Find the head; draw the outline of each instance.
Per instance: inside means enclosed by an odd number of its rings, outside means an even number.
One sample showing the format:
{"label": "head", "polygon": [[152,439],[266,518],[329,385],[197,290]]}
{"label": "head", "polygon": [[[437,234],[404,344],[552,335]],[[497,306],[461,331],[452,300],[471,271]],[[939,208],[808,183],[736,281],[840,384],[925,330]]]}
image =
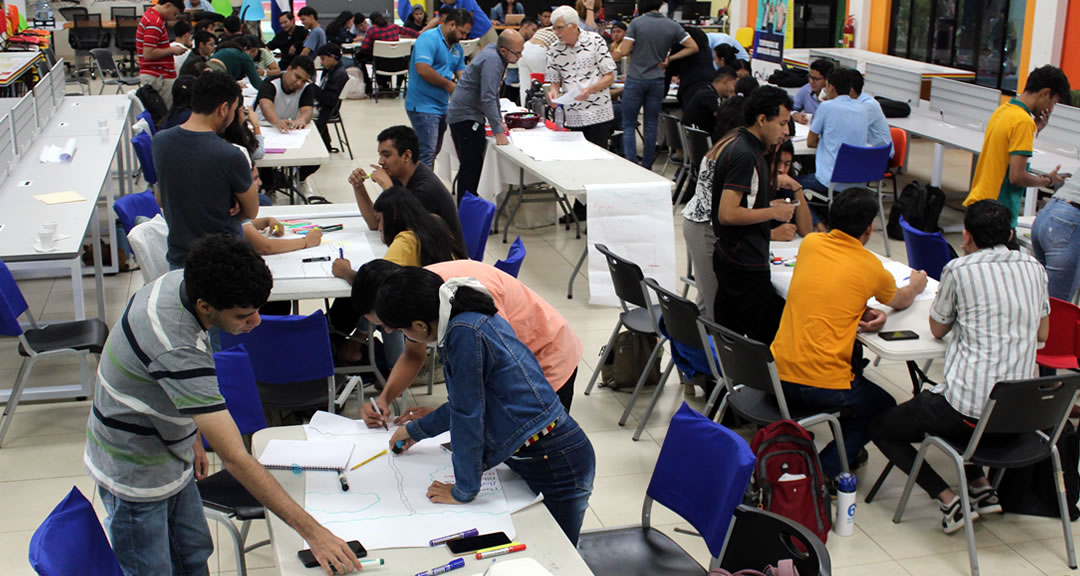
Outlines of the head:
{"label": "head", "polygon": [[522,20],[518,30],[524,40],[527,41],[533,36],[539,27],[539,25],[536,19],[529,17],[527,17]]}
{"label": "head", "polygon": [[216,37],[207,30],[202,30],[195,32],[193,36],[194,48],[200,56],[206,58],[212,55],[216,49]]}
{"label": "head", "polygon": [[829,99],[835,98],[839,96],[850,96],[852,77],[848,69],[837,66],[833,70],[829,75],[826,82],[826,92]]}
{"label": "head", "polygon": [[659,10],[663,4],[663,0],[641,0],[638,4],[639,13],[646,13]]}
{"label": "head", "polygon": [[834,200],[829,209],[829,222],[831,229],[839,231],[859,240],[864,246],[871,236],[875,219],[877,218],[879,208],[877,194],[866,187],[854,187],[845,190],[834,196]]}
{"label": "head", "polygon": [[[228,124],[222,134],[222,138],[231,143],[247,150],[249,156],[257,150],[259,145],[258,140],[248,123],[247,113],[245,108],[242,99],[238,102],[232,123]],[[258,171],[253,169],[253,174],[257,176]]]}
{"label": "head", "polygon": [[509,64],[516,64],[522,56],[524,48],[524,38],[515,30],[508,29],[501,32],[497,41],[497,50],[502,58]]}
{"label": "head", "polygon": [[[414,267],[404,267],[386,279],[378,291],[375,304],[375,312],[384,327],[402,331],[405,337],[416,342],[433,343],[438,340],[439,291],[444,282],[440,276],[432,271]],[[460,286],[451,300],[450,318],[464,312],[475,312],[493,316],[497,311],[491,296],[465,286]]]}
{"label": "head", "polygon": [[372,14],[370,18],[372,26],[379,27],[385,27],[389,24],[386,18],[382,13],[377,12]]}
{"label": "head", "polygon": [[200,31],[209,31],[213,27],[214,23],[211,19],[202,19],[195,22],[193,26],[193,32],[196,33]]}
{"label": "head", "polygon": [[833,61],[826,59],[818,59],[810,64],[809,79],[809,83],[813,94],[817,94],[824,88],[828,78],[834,67]]}
{"label": "head", "polygon": [[172,98],[172,110],[182,110],[191,108],[192,97],[197,78],[191,75],[181,75],[174,81],[171,92]]}
{"label": "head", "polygon": [[758,137],[767,148],[775,145],[782,141],[787,135],[792,103],[790,96],[782,89],[774,86],[762,86],[752,91],[746,99],[743,116],[745,126]]}
{"label": "head", "polygon": [[282,29],[287,33],[291,33],[295,26],[295,18],[294,14],[290,11],[285,11],[280,14],[279,19],[279,23]]}
{"label": "head", "polygon": [[1011,225],[1011,212],[1005,205],[995,200],[981,200],[968,206],[964,219],[963,244],[962,249],[966,254],[970,254],[978,250],[1007,244],[1012,238],[1013,232]]}
{"label": "head", "polygon": [[412,192],[403,187],[395,186],[381,192],[374,202],[374,210],[379,220],[379,229],[384,243],[389,246],[399,233],[410,230],[419,238],[421,249],[421,265],[427,265],[450,260],[461,255],[455,253],[456,243],[444,221],[426,211]]}
{"label": "head", "polygon": [[410,16],[413,22],[417,24],[424,24],[426,21],[426,12],[424,6],[420,4],[414,5]]}
{"label": "head", "polygon": [[223,26],[226,36],[237,35],[242,33],[243,29],[243,24],[237,16],[229,16],[223,21]]}
{"label": "head", "polygon": [[775,153],[775,160],[776,174],[780,174],[789,175],[793,161],[794,155],[794,146],[790,140],[782,143],[777,149]]}
{"label": "head", "polygon": [[411,127],[403,125],[396,125],[383,130],[377,135],[379,160],[379,166],[385,170],[392,179],[404,181],[403,176],[411,173],[419,159],[419,143],[417,135]]}
{"label": "head", "polygon": [[161,15],[163,19],[169,22],[175,21],[182,13],[183,15],[185,9],[183,0],[161,0],[151,8],[155,10]]}
{"label": "head", "polygon": [[183,272],[185,296],[197,313],[204,327],[216,327],[230,334],[242,334],[252,331],[261,321],[258,310],[267,301],[273,285],[272,276],[265,263],[248,241],[225,234],[205,236],[193,244],[187,255]]}
{"label": "head", "polygon": [[324,70],[329,70],[335,67],[341,61],[342,55],[342,50],[337,44],[331,43],[327,43],[320,47],[317,52],[317,57],[319,58],[321,65]]}
{"label": "head", "polygon": [[375,259],[366,263],[358,269],[352,285],[350,301],[355,311],[373,324],[381,326],[382,322],[375,313],[375,307],[378,291],[389,277],[404,268],[393,262],[382,259]]}
{"label": "head", "polygon": [[738,78],[735,70],[728,66],[724,66],[719,69],[713,77],[712,84],[719,96],[725,98],[729,97],[735,93],[735,87]]}
{"label": "head", "polygon": [[1029,73],[1022,96],[1033,114],[1038,115],[1046,111],[1051,111],[1058,102],[1070,102],[1071,94],[1069,80],[1061,69],[1050,65],[1046,65],[1033,70]]}
{"label": "head", "polygon": [[310,30],[318,27],[318,14],[316,10],[309,6],[305,6],[298,11],[298,15],[302,25],[306,28]]}
{"label": "head", "polygon": [[751,63],[745,60],[736,58],[736,59],[732,61],[730,65],[735,69],[739,78],[752,77],[752,70]]}
{"label": "head", "polygon": [[327,27],[328,34],[334,34],[343,29],[350,29],[353,27],[354,19],[354,14],[350,11],[346,10],[339,13]]}
{"label": "head", "polygon": [[713,50],[713,60],[716,67],[720,68],[726,66],[733,67],[734,63],[737,59],[737,52],[735,48],[726,44],[718,44]]}
{"label": "head", "polygon": [[714,143],[720,143],[726,133],[743,125],[746,97],[759,87],[757,81],[751,77],[737,79],[735,85],[734,94],[721,103],[717,111],[717,119],[712,131],[712,138]]}
{"label": "head", "polygon": [[573,7],[564,5],[556,8],[552,14],[552,29],[558,37],[561,42],[569,46],[575,45],[580,34],[579,24],[580,20],[578,13]]}
{"label": "head", "polygon": [[441,26],[444,36],[449,44],[452,45],[467,39],[471,31],[473,19],[471,13],[465,10],[458,9],[454,9],[443,17]]}
{"label": "head", "polygon": [[552,25],[551,19],[552,13],[552,9],[547,7],[542,7],[538,14],[538,19],[540,27],[544,28],[548,27]]}
{"label": "head", "polygon": [[856,69],[847,69],[850,76],[851,90],[850,94],[852,98],[858,98],[862,93],[864,85],[864,78],[861,72]]}
{"label": "head", "polygon": [[199,75],[195,82],[191,98],[191,105],[192,113],[209,118],[219,134],[223,132],[226,126],[233,121],[238,103],[241,97],[241,89],[238,83],[226,73],[209,70]]}
{"label": "head", "polygon": [[615,21],[612,25],[610,33],[613,43],[617,44],[622,42],[628,29],[628,25],[622,21]]}
{"label": "head", "polygon": [[310,82],[315,75],[315,69],[313,61],[310,57],[303,55],[298,55],[291,61],[289,66],[282,75],[282,85],[286,92],[291,93],[301,89]]}
{"label": "head", "polygon": [[192,47],[192,34],[193,32],[191,24],[186,20],[182,19],[178,19],[173,28],[175,42],[179,43],[187,47]]}

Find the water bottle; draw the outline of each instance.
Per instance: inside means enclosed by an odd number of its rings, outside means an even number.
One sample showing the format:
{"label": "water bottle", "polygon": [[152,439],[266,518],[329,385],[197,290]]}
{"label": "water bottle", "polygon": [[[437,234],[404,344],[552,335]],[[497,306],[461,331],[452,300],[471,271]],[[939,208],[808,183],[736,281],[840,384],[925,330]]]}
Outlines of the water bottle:
{"label": "water bottle", "polygon": [[849,536],[853,534],[856,503],[856,497],[857,477],[845,471],[837,478],[837,516],[832,530],[839,536]]}
{"label": "water bottle", "polygon": [[562,104],[558,104],[554,112],[554,120],[557,130],[563,130],[565,123],[565,111]]}

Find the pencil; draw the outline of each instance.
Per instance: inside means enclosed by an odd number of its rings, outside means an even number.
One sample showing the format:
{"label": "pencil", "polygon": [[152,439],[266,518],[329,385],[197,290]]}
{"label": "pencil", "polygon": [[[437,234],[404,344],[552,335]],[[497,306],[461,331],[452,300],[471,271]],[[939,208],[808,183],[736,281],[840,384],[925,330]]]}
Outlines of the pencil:
{"label": "pencil", "polygon": [[386,454],[387,450],[384,449],[380,452],[357,464],[350,469],[350,471],[355,470],[363,465],[372,461],[381,456]]}

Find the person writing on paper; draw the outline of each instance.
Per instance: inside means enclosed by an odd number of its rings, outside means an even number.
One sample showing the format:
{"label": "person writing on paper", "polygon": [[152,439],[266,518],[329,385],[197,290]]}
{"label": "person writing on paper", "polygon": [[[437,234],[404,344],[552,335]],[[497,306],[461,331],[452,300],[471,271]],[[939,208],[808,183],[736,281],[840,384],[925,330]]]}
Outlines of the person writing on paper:
{"label": "person writing on paper", "polygon": [[588,437],[564,409],[531,351],[519,340],[511,326],[499,314],[491,295],[483,285],[470,277],[445,280],[433,271],[407,267],[390,276],[377,293],[375,312],[386,327],[402,331],[407,339],[425,344],[438,343],[445,375],[448,401],[433,412],[396,429],[390,440],[391,449],[407,451],[413,444],[449,430],[454,443],[452,457],[455,483],[432,482],[426,496],[433,502],[444,504],[466,504],[477,497],[483,472],[504,462],[522,477],[533,491],[544,495],[544,504],[572,544],[576,545],[591,492],[595,470],[595,455]]}
{"label": "person writing on paper", "polygon": [[316,75],[313,60],[305,54],[294,58],[287,69],[279,76],[267,78],[259,88],[256,101],[260,120],[265,121],[283,133],[295,129],[303,129],[310,123],[314,114],[314,93],[310,85],[311,79]]}
{"label": "person writing on paper", "polygon": [[244,236],[252,245],[258,254],[265,255],[280,254],[319,246],[321,244],[322,232],[319,228],[313,228],[304,235],[292,235],[288,238],[282,238],[285,233],[285,228],[275,217],[261,217],[243,223]]}
{"label": "person writing on paper", "polygon": [[98,367],[98,381],[88,425],[83,464],[97,485],[112,546],[124,575],[209,574],[207,563],[214,547],[196,482],[209,474],[209,463],[201,441],[205,438],[228,471],[256,500],[291,526],[307,542],[326,574],[355,572],[362,569],[347,545],[305,512],[247,450],[219,389],[207,331],[212,327],[233,334],[248,333],[261,323],[258,308],[266,302],[272,288],[271,272],[249,243],[229,235],[210,235],[192,245],[184,270],[171,271],[136,292],[105,343],[109,353]]}

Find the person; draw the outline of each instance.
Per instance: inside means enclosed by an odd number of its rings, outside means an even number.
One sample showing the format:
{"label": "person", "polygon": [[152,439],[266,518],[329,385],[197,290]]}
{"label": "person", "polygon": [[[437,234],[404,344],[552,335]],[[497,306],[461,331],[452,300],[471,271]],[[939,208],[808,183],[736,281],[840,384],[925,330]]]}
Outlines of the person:
{"label": "person", "polygon": [[182,124],[188,120],[191,114],[191,101],[195,83],[197,77],[189,75],[180,75],[175,81],[172,88],[172,106],[167,116],[163,119],[158,127],[159,131],[168,129]]}
{"label": "person", "polygon": [[279,19],[280,29],[266,46],[270,49],[280,51],[281,55],[278,66],[283,69],[287,68],[293,57],[299,54],[303,48],[308,32],[303,26],[296,26],[293,12],[285,11],[280,14]]}
{"label": "person", "polygon": [[193,48],[192,39],[192,29],[190,23],[186,20],[182,19],[178,19],[174,25],[174,38],[169,47],[182,47],[186,50],[184,52],[173,56],[174,62],[174,70],[179,71],[188,56],[188,52]]}
{"label": "person", "polygon": [[[527,107],[528,93],[532,88],[533,74],[544,74],[546,70],[547,54],[548,49],[558,41],[558,36],[549,28],[536,30],[526,42],[521,57],[518,62],[517,72],[519,88],[519,104]],[[549,38],[555,38],[552,42],[548,43]]]}
{"label": "person", "polygon": [[333,152],[328,127],[328,121],[338,109],[342,92],[349,79],[348,75],[341,61],[342,57],[341,49],[337,44],[327,43],[321,47],[317,53],[322,69],[322,75],[320,83],[312,86],[313,98],[316,105],[315,125],[327,149]]}
{"label": "person", "polygon": [[88,421],[83,465],[96,483],[105,514],[105,526],[123,573],[132,576],[171,574],[209,574],[207,561],[215,549],[196,482],[209,473],[209,462],[201,443],[204,437],[228,471],[254,498],[300,533],[327,575],[361,570],[348,546],[303,510],[247,450],[220,392],[207,333],[212,328],[233,334],[248,333],[260,324],[259,307],[267,301],[273,282],[270,271],[249,243],[228,235],[212,235],[194,244],[183,270],[172,271],[136,291],[107,340],[108,359],[98,365],[98,385]]}
{"label": "person", "polygon": [[459,204],[466,193],[477,194],[487,143],[485,132],[485,121],[491,128],[496,144],[502,146],[511,143],[503,125],[499,97],[503,77],[508,64],[515,64],[521,57],[524,47],[524,41],[519,33],[513,30],[503,30],[495,44],[488,45],[475,56],[462,76],[451,98],[447,113],[447,121],[460,161],[457,187]]}
{"label": "person", "polygon": [[716,241],[713,256],[713,269],[719,283],[713,305],[716,323],[765,344],[771,344],[779,323],[784,303],[771,284],[769,259],[770,221],[790,222],[796,207],[784,199],[770,200],[768,194],[771,178],[764,152],[786,137],[790,118],[791,99],[782,89],[763,85],[747,95],[742,124],[725,148],[714,147],[705,157],[714,160],[714,168],[710,217]]}
{"label": "person", "polygon": [[[255,167],[255,162],[265,156],[265,140],[260,128],[257,115],[254,110],[243,105],[242,98],[238,103],[234,119],[222,132],[222,138],[241,150],[244,154],[252,173],[253,186],[257,191],[261,186],[259,169]],[[271,206],[273,203],[270,197],[266,194],[258,192],[258,205],[263,206]],[[246,226],[242,229],[246,237],[250,233]]]}
{"label": "person", "polygon": [[415,31],[418,34],[428,28],[428,18],[424,7],[421,3],[411,7],[412,8],[408,18],[404,18],[404,26]]}
{"label": "person", "polygon": [[210,1],[208,0],[196,0],[194,3],[190,0],[184,0],[184,10],[196,10],[212,14],[216,14]]}
{"label": "person", "polygon": [[351,32],[354,36],[353,42],[358,43],[363,42],[370,27],[370,19],[362,13],[358,12],[354,14],[354,24]]}
{"label": "person", "polygon": [[258,216],[257,183],[253,182],[247,160],[242,152],[219,136],[233,120],[241,98],[240,88],[234,80],[222,72],[208,71],[197,77],[192,94],[190,118],[180,126],[159,132],[154,136],[152,149],[158,180],[159,201],[169,227],[167,260],[172,268],[182,267],[190,245],[200,238],[212,234],[229,233],[236,237],[242,236],[239,219],[252,219]]}
{"label": "person", "polygon": [[460,252],[460,244],[452,235],[446,222],[426,210],[415,196],[404,187],[394,186],[383,191],[376,199],[372,206],[375,217],[380,223],[379,228],[383,242],[388,246],[384,259],[406,266],[423,266],[455,259],[467,258],[467,254]]}
{"label": "person", "polygon": [[454,80],[465,70],[463,50],[459,42],[467,38],[472,26],[472,14],[463,10],[453,10],[440,19],[440,25],[421,34],[413,45],[409,68],[409,86],[405,100],[405,108],[411,124],[419,139],[420,145],[420,161],[432,168],[442,146],[443,138],[447,127],[446,114],[449,99],[456,87]]}
{"label": "person", "polygon": [[1034,136],[1045,127],[1056,104],[1061,101],[1071,102],[1070,82],[1062,70],[1049,64],[1032,70],[1029,74],[1023,92],[996,109],[987,123],[982,149],[978,159],[970,191],[963,203],[965,207],[984,199],[997,199],[1008,207],[1012,215],[1012,226],[1016,226],[1025,189],[1029,187],[1055,188],[1065,181],[1058,173],[1059,166],[1048,174],[1038,175],[1028,171],[1027,162],[1033,153]]}
{"label": "person", "polygon": [[544,504],[573,546],[577,543],[595,476],[595,453],[586,435],[562,406],[535,357],[498,312],[491,295],[476,280],[456,278],[446,281],[433,271],[407,267],[390,276],[377,293],[375,312],[386,327],[402,331],[407,339],[440,346],[449,401],[434,411],[395,430],[388,444],[407,453],[413,444],[449,431],[454,439],[453,462],[455,484],[433,481],[426,494],[431,501],[444,504],[468,503],[478,496],[482,472],[503,462],[520,475],[534,492],[544,494]]}
{"label": "person", "polygon": [[[375,89],[365,65],[373,61],[374,41],[397,42],[402,36],[416,38],[419,34],[410,28],[401,26],[388,21],[381,13],[373,13],[371,19],[371,25],[368,29],[357,51],[358,60],[365,83],[374,91]],[[380,90],[390,91],[390,79],[382,76],[379,81],[382,86]],[[436,24],[434,20],[429,26],[434,27]]]}
{"label": "person", "polygon": [[[868,429],[872,420],[896,404],[891,395],[862,374],[861,349],[854,355],[857,333],[879,331],[886,323],[886,312],[866,305],[871,296],[896,310],[906,309],[926,287],[927,277],[924,271],[912,271],[907,285],[898,289],[896,280],[877,257],[865,247],[873,232],[878,206],[876,192],[858,186],[837,194],[829,210],[830,232],[808,235],[800,245],[786,304],[771,350],[788,404],[808,410],[838,411],[847,461],[852,471],[865,461],[864,446],[869,442]],[[822,471],[832,489],[842,470],[837,446],[833,441],[820,452]]]}
{"label": "person", "polygon": [[710,84],[695,94],[686,107],[682,119],[683,124],[712,134],[716,124],[717,112],[721,102],[734,94],[737,77],[735,72],[732,68],[725,66],[715,72]]}
{"label": "person", "polygon": [[256,100],[260,120],[264,120],[283,133],[293,129],[302,129],[310,123],[314,113],[314,92],[311,88],[310,81],[315,74],[314,63],[307,55],[301,55],[294,58],[287,69],[280,76],[267,78],[260,86]]}
{"label": "person", "polygon": [[611,40],[610,49],[613,53],[618,50],[625,38],[626,33],[628,29],[626,22],[620,21],[616,21],[611,24],[610,32]]}
{"label": "person", "polygon": [[[650,170],[655,159],[658,121],[661,105],[665,95],[664,88],[665,69],[669,64],[698,52],[699,46],[683,28],[660,12],[661,0],[643,0],[638,4],[641,14],[631,22],[620,48],[612,55],[617,61],[628,55],[632,56],[628,68],[626,80],[621,97],[622,105],[623,157]],[[636,130],[639,113],[644,107],[644,118],[643,151],[640,157],[637,152]],[[671,46],[679,44],[684,48],[669,54]]]}
{"label": "person", "polygon": [[251,86],[257,90],[264,80],[259,76],[253,57],[258,57],[258,47],[254,40],[245,36],[235,35],[223,40],[208,61],[208,66],[212,69],[225,72],[235,80],[239,81],[246,78]]}
{"label": "person", "polygon": [[[735,50],[735,59],[750,62],[750,55],[742,45],[733,37],[727,34],[720,32],[708,32],[706,34],[710,53],[716,56],[715,50],[718,46],[725,45],[730,47]],[[729,65],[727,62],[719,63],[714,58],[714,67],[717,69],[724,65]],[[725,56],[728,53],[724,52]]]}
{"label": "person", "polygon": [[297,13],[303,26],[308,31],[301,50],[300,54],[312,58],[319,48],[327,42],[326,33],[324,29],[319,25],[317,11],[310,6],[304,6]]}
{"label": "person", "polygon": [[229,16],[223,19],[223,34],[221,38],[223,40],[236,36],[242,35],[245,30],[243,24],[237,16]]}
{"label": "person", "polygon": [[334,43],[339,45],[354,42],[355,36],[352,32],[354,25],[354,14],[348,10],[344,10],[326,27],[325,31],[327,42]]}
{"label": "person", "polygon": [[155,90],[165,103],[166,108],[171,107],[171,86],[177,76],[173,57],[186,53],[187,49],[181,46],[171,46],[167,30],[167,23],[175,21],[184,9],[182,0],[164,0],[147,9],[141,18],[136,30],[136,52],[138,56],[139,78],[141,86],[148,86]]}
{"label": "person", "polygon": [[1074,232],[1080,222],[1080,186],[1070,179],[1057,191],[1049,201],[1037,214],[1032,229],[1033,252],[1036,259],[1046,267],[1049,279],[1049,296],[1069,302],[1073,301],[1080,287],[1080,235]]}
{"label": "person", "polygon": [[[676,99],[684,115],[691,100],[698,92],[708,86],[715,74],[715,69],[712,65],[713,58],[711,52],[704,50],[700,50],[689,57],[673,62],[665,68],[665,85],[664,90],[666,95],[673,80],[677,77]],[[695,44],[702,46],[707,44],[707,38],[702,30],[694,26],[684,25],[683,29],[688,33]],[[672,45],[672,50],[680,50],[681,44]]]}
{"label": "person", "polygon": [[868,119],[867,130],[867,145],[875,147],[890,144],[890,156],[892,156],[892,137],[890,127],[878,101],[870,94],[863,92],[864,80],[863,75],[856,69],[852,68],[847,70],[851,77],[851,87],[850,98],[864,105]]}
{"label": "person", "polygon": [[261,77],[278,75],[282,72],[273,53],[268,49],[260,36],[254,35],[244,35],[251,42],[254,49],[251,53],[259,75]]}
{"label": "person", "polygon": [[[911,443],[920,442],[926,434],[942,437],[954,445],[965,446],[977,425],[987,399],[997,382],[1030,378],[1036,372],[1036,349],[1048,339],[1050,307],[1047,290],[1047,273],[1036,259],[1020,251],[1007,249],[1013,234],[1008,207],[995,200],[982,200],[968,206],[964,219],[962,256],[952,260],[943,268],[937,294],[930,309],[929,326],[934,337],[940,339],[951,333],[946,350],[943,382],[880,416],[869,430],[873,441],[890,463],[910,474],[916,454]],[[965,525],[958,494],[925,462],[916,478],[916,483],[939,502],[943,515],[941,526],[946,533],[953,533]],[[972,505],[971,518],[1002,511],[998,497],[979,466],[964,467]]]}
{"label": "person", "polygon": [[497,35],[484,9],[478,4],[476,0],[451,0],[443,2],[443,6],[453,8],[468,13],[471,17],[471,28],[468,30],[467,39],[478,39],[477,48],[480,49],[491,43],[496,41]]}
{"label": "person", "polygon": [[816,113],[821,101],[819,97],[835,67],[832,60],[820,58],[811,63],[809,71],[809,81],[799,89],[793,99],[795,113],[793,117],[796,122],[806,125],[810,124],[811,116]]}
{"label": "person", "polygon": [[515,0],[500,0],[491,8],[490,15],[490,20],[494,23],[501,25],[506,24],[506,16],[510,14],[525,14],[524,4]]}
{"label": "person", "polygon": [[[817,149],[815,164],[815,172],[804,174],[799,181],[801,186],[827,197],[833,171],[841,145],[846,144],[853,146],[866,147],[869,143],[869,128],[870,120],[867,107],[862,103],[852,99],[852,76],[846,68],[834,67],[826,82],[827,100],[819,106],[813,116],[807,141],[808,147]],[[839,190],[846,186],[838,184],[834,187]]]}
{"label": "person", "polygon": [[578,14],[579,20],[579,25],[582,30],[600,33],[600,29],[597,23],[599,16],[602,12],[602,4],[601,0],[576,0],[574,8]]}
{"label": "person", "polygon": [[243,223],[244,237],[253,247],[258,254],[265,255],[280,254],[320,246],[322,237],[321,229],[315,228],[303,236],[293,235],[289,238],[282,238],[285,232],[285,227],[274,217],[260,217]]}
{"label": "person", "polygon": [[[520,72],[521,60],[524,56],[524,45],[521,54],[518,59],[518,66],[507,68],[503,82],[503,95],[521,106],[525,106],[525,101],[519,99],[519,91],[521,84],[521,77]],[[528,42],[536,32],[538,28],[538,23],[534,18],[528,17],[524,17],[518,27],[518,31],[524,42]],[[527,80],[526,84],[531,83]]]}
{"label": "person", "polygon": [[551,22],[552,12],[552,8],[548,6],[541,6],[537,15],[538,20],[541,28],[548,28],[552,26],[552,20]]}
{"label": "person", "polygon": [[770,192],[773,198],[788,198],[793,202],[798,202],[795,213],[795,222],[783,223],[776,221],[771,222],[771,234],[770,238],[772,242],[786,242],[794,240],[795,236],[805,237],[814,231],[810,211],[803,195],[803,188],[791,174],[792,167],[794,160],[794,146],[788,138],[767,156],[773,178],[770,182]]}
{"label": "person", "polygon": [[577,12],[569,6],[559,6],[553,13],[554,31],[560,40],[548,51],[545,77],[550,84],[547,97],[553,103],[560,95],[564,86],[568,92],[575,88],[579,92],[573,103],[565,107],[565,126],[572,130],[582,132],[588,141],[605,148],[610,135],[613,116],[609,87],[614,83],[615,63],[605,41],[598,33],[581,29]]}
{"label": "person", "polygon": [[197,76],[201,70],[195,71],[200,63],[204,65],[209,57],[216,51],[216,36],[205,30],[201,30],[193,33],[193,40],[194,48],[187,53],[182,65],[179,69],[179,76],[189,75],[190,76]]}

